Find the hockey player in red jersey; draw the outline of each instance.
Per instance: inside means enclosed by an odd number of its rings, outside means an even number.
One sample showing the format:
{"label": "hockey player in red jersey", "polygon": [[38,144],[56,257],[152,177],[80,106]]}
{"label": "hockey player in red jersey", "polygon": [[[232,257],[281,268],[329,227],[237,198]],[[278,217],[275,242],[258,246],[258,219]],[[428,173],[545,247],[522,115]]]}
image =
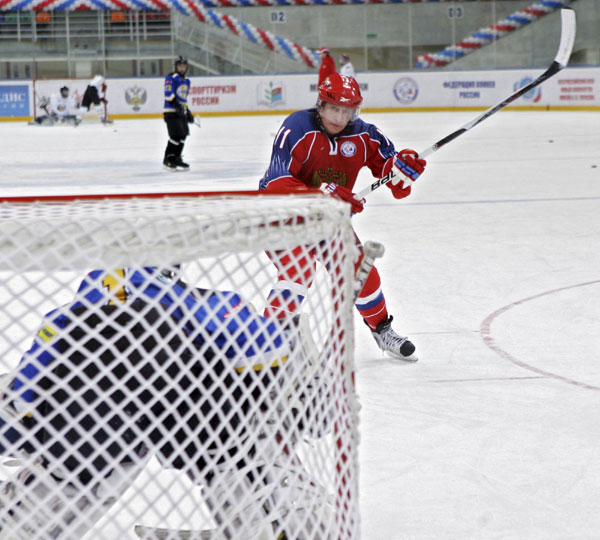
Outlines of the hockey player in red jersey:
{"label": "hockey player in red jersey", "polygon": [[336,68],[335,63],[333,59],[330,55],[330,50],[326,47],[322,47],[318,52],[321,62],[319,70],[318,86],[321,86],[328,76],[336,72]]}
{"label": "hockey player in red jersey", "polygon": [[[275,137],[270,164],[259,185],[262,190],[290,191],[319,188],[325,193],[350,204],[352,214],[363,211],[363,202],[354,198],[353,189],[359,170],[367,166],[375,177],[384,177],[394,166],[401,171],[396,180],[386,184],[396,199],[407,197],[412,189],[404,177],[415,181],[424,170],[426,164],[414,150],[406,149],[396,152],[394,146],[374,125],[366,123],[358,117],[362,99],[359,86],[355,79],[335,73],[329,76],[319,88],[319,96],[316,107],[296,112],[287,117]],[[415,346],[408,338],[396,334],[391,327],[392,317],[388,313],[378,270],[373,267],[356,302],[356,306],[381,350],[401,360],[412,362],[417,360]],[[276,251],[268,254],[278,269],[278,281],[269,296],[266,314],[283,318],[297,310],[307,293],[313,279],[315,262],[304,259],[305,265],[300,272],[297,266],[285,265],[290,256],[288,251]],[[362,253],[360,241],[355,239]]]}

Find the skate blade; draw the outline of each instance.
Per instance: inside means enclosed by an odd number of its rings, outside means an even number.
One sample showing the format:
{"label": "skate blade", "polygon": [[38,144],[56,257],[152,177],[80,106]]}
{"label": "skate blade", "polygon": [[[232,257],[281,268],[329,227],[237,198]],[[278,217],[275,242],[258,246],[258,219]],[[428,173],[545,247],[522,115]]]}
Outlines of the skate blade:
{"label": "skate blade", "polygon": [[395,354],[389,351],[385,351],[385,354],[391,358],[395,360],[400,360],[407,363],[416,363],[418,360],[418,356],[414,353],[408,356],[404,356]]}

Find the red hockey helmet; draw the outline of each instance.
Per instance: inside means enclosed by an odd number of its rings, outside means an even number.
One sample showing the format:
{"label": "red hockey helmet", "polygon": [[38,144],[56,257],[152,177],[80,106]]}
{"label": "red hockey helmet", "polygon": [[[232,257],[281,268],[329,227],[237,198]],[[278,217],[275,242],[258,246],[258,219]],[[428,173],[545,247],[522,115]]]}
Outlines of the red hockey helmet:
{"label": "red hockey helmet", "polygon": [[339,73],[333,73],[327,77],[323,83],[319,87],[319,103],[326,102],[345,107],[356,109],[360,108],[362,101],[362,97],[360,92],[360,88],[356,80],[352,77],[340,75]]}

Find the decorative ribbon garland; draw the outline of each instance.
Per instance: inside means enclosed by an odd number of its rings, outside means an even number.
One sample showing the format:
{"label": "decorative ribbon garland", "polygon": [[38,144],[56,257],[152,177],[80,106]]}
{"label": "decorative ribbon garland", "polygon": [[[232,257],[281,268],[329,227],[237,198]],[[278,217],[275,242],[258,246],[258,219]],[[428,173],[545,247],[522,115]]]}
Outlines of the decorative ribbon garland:
{"label": "decorative ribbon garland", "polygon": [[463,40],[436,53],[418,55],[416,60],[415,67],[420,68],[437,67],[444,66],[507,35],[547,14],[567,5],[572,0],[540,0],[521,11],[517,11],[497,23],[477,31]]}
{"label": "decorative ribbon garland", "polygon": [[210,24],[231,32],[237,36],[241,35],[253,43],[263,46],[272,51],[285,55],[294,60],[303,62],[311,68],[316,68],[319,64],[319,56],[315,51],[284,38],[228,15],[224,15],[206,7],[196,0],[0,0],[0,11],[24,11],[103,10],[115,10],[119,11],[140,10],[165,11],[173,9],[187,16],[193,16],[203,23]]}
{"label": "decorative ribbon garland", "polygon": [[[91,0],[0,0],[0,11],[63,10],[79,10],[83,9],[96,10],[110,9],[125,10],[139,9],[144,10],[158,10],[181,9],[180,3],[175,0]],[[453,2],[456,0],[199,0],[195,2],[207,8],[218,7],[245,7],[333,5],[380,4],[429,3]]]}
{"label": "decorative ribbon garland", "polygon": [[[416,2],[412,0],[0,0],[0,11],[103,10],[116,10],[121,11],[140,10],[166,11],[174,9],[185,15],[192,16],[203,22],[231,32],[237,36],[242,35],[251,42],[263,46],[272,51],[285,55],[294,60],[303,62],[312,69],[319,66],[319,57],[317,52],[284,38],[228,15],[224,15],[214,11],[211,7],[231,7],[317,5],[407,3]],[[416,0],[418,2],[444,2],[453,0]]]}
{"label": "decorative ribbon garland", "polygon": [[[211,7],[225,7],[337,5],[423,3],[434,3],[450,2],[454,0],[0,0],[0,11],[105,10],[127,11],[136,10],[167,11],[173,9],[187,16],[194,16],[200,21],[231,32],[237,36],[243,36],[251,42],[305,64],[311,68],[319,67],[319,57],[317,52],[290,40],[244,22],[233,17],[216,12]],[[535,20],[567,4],[572,0],[540,0],[524,10],[516,12],[498,23],[480,30],[463,40],[436,53],[424,54],[417,57],[415,67],[423,68],[435,66],[443,66],[474,51]]]}

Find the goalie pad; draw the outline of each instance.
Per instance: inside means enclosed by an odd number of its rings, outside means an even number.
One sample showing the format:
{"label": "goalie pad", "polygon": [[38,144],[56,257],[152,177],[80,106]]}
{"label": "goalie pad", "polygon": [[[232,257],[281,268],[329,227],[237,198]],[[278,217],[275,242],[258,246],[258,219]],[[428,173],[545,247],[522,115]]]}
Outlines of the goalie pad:
{"label": "goalie pad", "polygon": [[[255,414],[249,406],[247,431],[260,434],[256,443],[252,445],[248,437],[237,440],[244,441],[229,448],[230,459],[221,461],[211,472],[203,489],[203,496],[217,527],[214,537],[227,539],[318,538],[326,537],[318,531],[330,530],[334,514],[327,491],[306,469],[295,450],[308,437],[320,437],[330,430],[330,414],[322,404],[331,401],[323,377],[324,361],[314,341],[305,314],[281,322],[290,345],[290,352],[287,360],[268,374],[262,374],[262,397],[257,396]],[[321,428],[308,429],[316,417]],[[285,520],[285,529],[279,524]],[[246,386],[251,387],[250,381],[246,380]]]}
{"label": "goalie pad", "polygon": [[0,522],[0,537],[22,540],[49,539],[80,540],[107,512],[133,482],[144,466],[145,462],[125,464],[115,468],[110,475],[92,485],[84,486],[75,481],[69,481],[68,471],[59,468],[54,464],[52,470],[38,458],[27,463],[20,469],[13,481],[3,482],[1,486],[0,511],[2,518]]}
{"label": "goalie pad", "polygon": [[[232,461],[220,465],[215,471],[209,482],[203,488],[203,496],[217,526],[216,538],[237,539],[261,539],[284,538],[303,540],[307,538],[324,538],[318,531],[330,529],[334,513],[327,491],[307,470],[292,448],[283,442],[280,431],[274,431],[268,422],[258,442],[243,459],[243,465],[233,468]],[[285,520],[285,527],[279,524]]]}

